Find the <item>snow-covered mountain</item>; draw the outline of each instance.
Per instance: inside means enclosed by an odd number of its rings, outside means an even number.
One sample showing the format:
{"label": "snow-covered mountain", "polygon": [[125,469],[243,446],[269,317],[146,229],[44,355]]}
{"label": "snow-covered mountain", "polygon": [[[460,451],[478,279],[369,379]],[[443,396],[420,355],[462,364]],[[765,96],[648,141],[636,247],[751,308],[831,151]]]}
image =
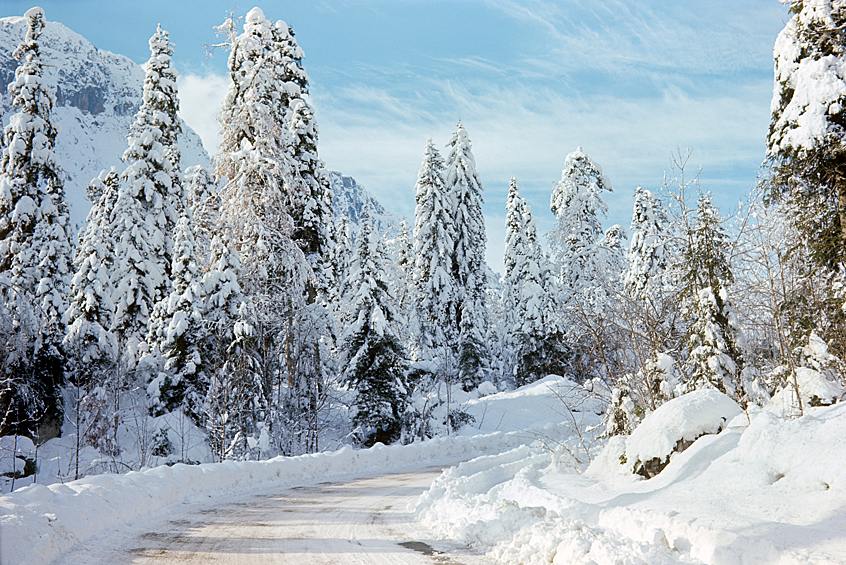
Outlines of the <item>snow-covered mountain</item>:
{"label": "snow-covered mountain", "polygon": [[[82,225],[90,208],[85,191],[86,185],[103,170],[114,166],[122,170],[121,156],[127,147],[126,137],[142,100],[144,69],[129,58],[98,49],[86,39],[58,22],[47,22],[40,41],[45,80],[55,91],[57,100],[52,119],[62,127],[56,141],[57,156],[66,174],[65,188],[71,211],[71,221],[76,225]],[[25,35],[27,22],[21,17],[7,17],[0,19],[0,113],[4,127],[14,111],[7,89],[18,65],[12,54]],[[210,160],[198,135],[183,123],[180,141],[183,168],[199,164],[208,165]]]}
{"label": "snow-covered mountain", "polygon": [[[332,207],[336,218],[345,215],[350,223],[351,231],[356,234],[361,220],[365,203],[369,203],[375,222],[375,227],[380,234],[390,236],[395,235],[403,216],[386,209],[362,186],[357,183],[353,178],[334,171],[327,171],[334,196]],[[413,229],[413,225],[409,225],[409,229]]]}

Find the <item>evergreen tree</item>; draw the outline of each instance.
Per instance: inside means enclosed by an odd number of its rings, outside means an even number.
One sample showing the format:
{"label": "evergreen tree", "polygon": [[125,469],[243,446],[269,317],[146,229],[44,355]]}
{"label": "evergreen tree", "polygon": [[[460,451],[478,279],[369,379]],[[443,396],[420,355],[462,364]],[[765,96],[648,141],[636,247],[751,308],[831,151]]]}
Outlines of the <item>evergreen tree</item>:
{"label": "evergreen tree", "polygon": [[348,273],[350,260],[353,251],[348,218],[344,215],[339,217],[331,224],[333,232],[331,238],[334,243],[332,251],[330,264],[331,268],[331,277],[328,298],[329,303],[338,322],[343,322],[342,316],[343,312],[341,290]]}
{"label": "evergreen tree", "polygon": [[328,261],[330,259],[332,242],[329,227],[332,221],[331,201],[332,191],[322,162],[318,159],[317,146],[317,128],[311,107],[303,99],[296,99],[290,111],[290,132],[292,140],[291,152],[296,168],[291,189],[292,201],[290,207],[294,227],[293,238],[303,251],[314,276],[314,283],[310,284],[308,302],[313,303],[319,293],[325,295],[330,277]]}
{"label": "evergreen tree", "polygon": [[699,388],[710,384],[725,393],[740,396],[739,377],[743,364],[738,324],[728,292],[730,285],[735,281],[726,254],[729,244],[727,236],[723,230],[718,212],[711,202],[710,193],[699,197],[696,220],[688,236],[688,245],[684,253],[684,271],[682,279],[692,323],[688,330],[688,343],[690,350],[687,365],[690,374],[687,383],[687,389]]}
{"label": "evergreen tree", "polygon": [[419,346],[412,353],[417,360],[433,361],[446,365],[445,369],[450,370],[455,346],[458,336],[453,317],[456,306],[456,290],[452,275],[454,242],[454,226],[448,197],[443,176],[444,162],[429,138],[426,148],[423,161],[415,188],[416,200],[413,256],[415,261],[413,279],[417,299],[416,324]]}
{"label": "evergreen tree", "polygon": [[163,304],[163,314],[166,320],[165,333],[161,337],[160,347],[167,360],[163,370],[148,386],[147,390],[152,406],[152,415],[160,415],[175,410],[181,406],[197,422],[201,422],[202,396],[207,388],[208,380],[206,364],[210,361],[201,357],[201,342],[204,336],[202,324],[203,306],[200,300],[204,298],[197,266],[194,260],[194,240],[190,208],[185,207],[174,236],[173,261],[171,267],[172,289],[168,298]]}
{"label": "evergreen tree", "polygon": [[120,183],[118,173],[113,168],[109,171],[104,171],[87,186],[87,194],[92,206],[87,218],[87,225],[74,256],[74,274],[71,287],[71,300],[66,316],[69,328],[64,343],[73,355],[75,364],[74,371],[75,379],[86,381],[85,375],[93,376],[103,372],[115,362],[118,352],[115,336],[109,330],[112,326],[114,310],[110,272],[114,265],[114,251],[115,243],[110,228]]}
{"label": "evergreen tree", "polygon": [[842,308],[846,258],[846,125],[846,77],[841,69],[846,59],[846,4],[841,0],[800,1],[791,0],[792,16],[776,40],[774,49],[775,77],[771,122],[767,140],[767,161],[771,174],[763,182],[769,202],[777,202],[785,208],[801,240],[789,249],[800,266],[800,283],[794,295],[786,297],[781,309],[797,323],[798,330],[791,333],[791,347],[801,347],[815,330],[831,344],[838,355],[846,354],[846,316]]}
{"label": "evergreen tree", "polygon": [[560,287],[562,305],[570,305],[575,300],[589,310],[598,311],[602,310],[604,293],[602,287],[607,252],[599,243],[604,234],[598,216],[607,214],[607,206],[602,197],[602,192],[612,190],[600,168],[579,148],[566,157],[561,179],[553,189],[550,202],[550,207],[557,220],[557,227],[549,235],[553,264]]}
{"label": "evergreen tree", "polygon": [[601,265],[605,278],[611,286],[615,286],[623,280],[624,272],[626,269],[626,254],[623,248],[623,243],[627,238],[626,232],[619,224],[615,224],[606,230],[599,242],[599,247],[606,252],[603,254],[604,263]]}
{"label": "evergreen tree", "polygon": [[[28,29],[24,40],[13,53],[19,63],[9,90],[13,106],[18,110],[4,130],[0,166],[0,272],[4,277],[3,302],[17,332],[32,331],[26,340],[26,355],[7,357],[7,373],[22,372],[42,411],[38,425],[57,428],[51,433],[60,434],[62,410],[57,388],[64,382],[66,357],[62,344],[66,330],[63,319],[67,305],[71,258],[69,213],[65,197],[61,171],[54,152],[57,129],[52,123],[51,114],[55,98],[44,85],[39,40],[44,27],[44,12],[36,6],[25,13]],[[19,338],[7,335],[7,343]]]}
{"label": "evergreen tree", "polygon": [[219,204],[217,186],[212,171],[201,165],[197,165],[187,168],[184,175],[185,205],[190,208],[195,240],[195,257],[198,265],[211,265],[210,255],[211,241],[214,237],[219,220],[218,216]]}
{"label": "evergreen tree", "polygon": [[393,290],[384,275],[390,270],[390,262],[381,239],[373,228],[370,207],[366,205],[363,214],[363,219],[357,238],[349,276],[344,284],[345,294],[352,297],[349,301],[351,324],[344,334],[342,363],[346,368],[343,375],[343,382],[357,393],[353,408],[354,431],[362,445],[369,446],[378,441],[386,445],[400,439],[402,420],[408,395],[405,381],[406,361],[405,352],[398,338],[398,329],[404,322],[398,310]]}
{"label": "evergreen tree", "polygon": [[546,259],[538,241],[535,221],[525,200],[521,198],[516,180],[512,177],[506,206],[507,210],[506,221],[505,275],[503,279],[503,306],[506,346],[511,353],[513,372],[517,385],[523,385],[553,373],[563,374],[566,351],[563,346],[561,333],[557,328],[550,289],[551,279]]}
{"label": "evergreen tree", "polygon": [[[414,311],[416,307],[413,283],[414,260],[412,239],[405,219],[403,218],[400,223],[398,235],[391,241],[394,259],[391,271],[392,286],[397,299],[397,305],[403,318],[409,320],[415,317]],[[399,336],[405,342],[412,340],[413,336],[407,325],[402,327]]]}
{"label": "evergreen tree", "polygon": [[667,246],[669,245],[668,220],[659,200],[649,191],[638,187],[635,194],[634,209],[631,226],[632,237],[628,255],[628,267],[624,274],[624,287],[631,296],[644,299],[652,297],[663,288],[667,272],[670,266],[670,258]]}
{"label": "evergreen tree", "polygon": [[790,4],[793,15],[777,38],[774,49],[775,67],[775,86],[772,104],[773,112],[767,140],[767,155],[771,176],[765,183],[771,199],[784,201],[790,209],[796,226],[803,235],[815,264],[834,270],[840,269],[846,257],[846,144],[846,79],[840,69],[846,59],[846,4],[841,0],[808,1],[792,0]]}
{"label": "evergreen tree", "polygon": [[290,136],[286,121],[285,88],[281,88],[288,70],[280,51],[274,25],[256,8],[248,13],[242,34],[234,39],[229,61],[232,82],[223,102],[220,116],[222,139],[219,152],[215,159],[217,174],[229,180],[220,192],[220,222],[232,229],[233,243],[238,251],[240,259],[239,283],[247,295],[278,295],[285,298],[284,303],[299,299],[308,277],[308,269],[301,251],[292,243],[293,223],[289,210],[285,181],[290,181],[296,168],[288,151]]}
{"label": "evergreen tree", "polygon": [[[304,161],[290,153],[294,143],[289,125],[289,92],[300,95],[303,88],[291,76],[291,60],[281,39],[284,23],[272,24],[257,7],[247,14],[243,33],[233,38],[229,60],[232,82],[223,103],[220,118],[223,139],[216,159],[217,175],[229,180],[219,193],[219,218],[240,258],[238,281],[247,302],[244,309],[253,333],[241,339],[239,348],[254,347],[251,356],[256,366],[248,369],[264,380],[252,392],[265,413],[264,429],[270,429],[277,448],[288,454],[316,451],[318,398],[323,394],[322,363],[317,349],[298,342],[315,334],[300,332],[302,326],[313,327],[321,325],[321,332],[329,332],[323,316],[308,305],[315,293],[309,290],[313,274],[300,243],[292,239],[297,229],[304,227],[291,204],[296,187],[303,187],[297,180],[303,162],[315,164],[317,159]],[[304,135],[299,145],[304,147],[317,138]],[[310,357],[307,363],[301,363],[296,351]],[[248,429],[243,433],[258,434],[259,429]],[[244,377],[242,381],[248,384],[258,381]]]}
{"label": "evergreen tree", "polygon": [[131,369],[149,349],[148,339],[155,344],[164,331],[160,323],[154,324],[152,316],[155,305],[166,299],[170,292],[170,271],[172,260],[172,233],[182,208],[184,195],[179,166],[179,150],[176,140],[181,128],[177,116],[176,71],[170,67],[172,47],[166,32],[159,27],[150,40],[151,57],[146,66],[142,106],[137,113],[128,138],[129,147],[122,157],[128,164],[121,177],[122,185],[117,198],[112,229],[116,241],[115,266],[113,277],[115,312],[113,330],[125,347],[127,364]]}
{"label": "evergreen tree", "polygon": [[486,285],[486,273],[485,252],[486,240],[484,218],[481,208],[483,187],[477,175],[469,138],[460,120],[448,146],[450,151],[446,161],[445,185],[452,204],[455,232],[452,256],[452,276],[455,282],[456,295],[455,324],[458,332],[460,377],[466,389],[470,389],[478,385],[483,379],[488,356],[486,349],[487,317],[485,289]]}

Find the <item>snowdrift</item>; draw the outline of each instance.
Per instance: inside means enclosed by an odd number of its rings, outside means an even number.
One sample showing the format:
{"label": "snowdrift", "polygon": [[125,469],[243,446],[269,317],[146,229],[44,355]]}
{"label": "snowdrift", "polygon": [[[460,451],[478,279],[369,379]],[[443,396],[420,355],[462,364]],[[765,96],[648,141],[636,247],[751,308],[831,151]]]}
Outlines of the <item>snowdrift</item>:
{"label": "snowdrift", "polygon": [[810,409],[803,418],[786,419],[773,412],[759,409],[738,415],[725,424],[721,433],[699,437],[685,452],[672,454],[669,465],[657,476],[647,481],[632,474],[630,465],[621,464],[620,455],[627,451],[626,438],[614,438],[592,448],[593,460],[589,466],[576,462],[565,450],[555,454],[526,446],[448,469],[420,499],[416,508],[421,521],[438,535],[485,549],[495,558],[508,563],[549,563],[570,565],[704,563],[724,565],[756,563],[789,564],[846,563],[846,404]]}

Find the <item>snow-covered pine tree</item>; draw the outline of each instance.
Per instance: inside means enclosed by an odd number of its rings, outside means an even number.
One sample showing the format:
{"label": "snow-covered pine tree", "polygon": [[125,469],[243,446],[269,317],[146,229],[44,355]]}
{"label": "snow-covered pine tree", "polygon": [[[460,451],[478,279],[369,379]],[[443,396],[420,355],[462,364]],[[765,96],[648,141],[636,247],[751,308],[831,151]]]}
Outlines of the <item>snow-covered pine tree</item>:
{"label": "snow-covered pine tree", "polygon": [[557,330],[550,287],[552,280],[545,256],[538,241],[536,225],[529,206],[520,195],[516,179],[511,177],[507,202],[506,224],[505,275],[503,279],[503,308],[506,330],[506,349],[510,351],[511,362],[508,366],[513,367],[513,375],[518,386],[532,382],[551,373],[564,374],[564,366],[567,356],[561,332]]}
{"label": "snow-covered pine tree", "polygon": [[115,262],[113,277],[115,312],[113,330],[124,348],[127,367],[134,368],[142,355],[150,349],[150,341],[157,343],[164,331],[160,324],[153,324],[153,308],[170,294],[170,271],[172,260],[172,233],[184,203],[177,138],[181,130],[177,116],[176,71],[170,66],[173,49],[166,32],[159,27],[150,40],[151,57],[146,66],[142,106],[137,113],[128,138],[129,147],[122,157],[128,164],[121,177],[122,185],[117,198],[112,229],[116,243]]}
{"label": "snow-covered pine tree", "polygon": [[353,250],[349,222],[346,215],[341,215],[331,224],[332,234],[331,239],[334,244],[332,251],[330,263],[331,271],[331,277],[328,295],[329,304],[338,323],[345,325],[342,315],[345,310],[342,306],[341,290],[348,273],[349,263]]}
{"label": "snow-covered pine tree", "polygon": [[[777,201],[784,207],[801,238],[800,246],[790,248],[801,268],[799,287],[795,295],[787,297],[783,309],[791,318],[801,321],[790,335],[791,348],[803,346],[812,331],[818,332],[840,357],[846,353],[846,316],[842,308],[844,302],[841,290],[846,276],[846,165],[846,76],[843,69],[846,58],[846,4],[843,0],[790,1],[792,17],[776,40],[774,49],[775,69],[772,117],[767,140],[767,160],[770,176],[762,182],[770,202]],[[806,264],[803,255],[811,260]]]}
{"label": "snow-covered pine tree", "polygon": [[314,282],[309,284],[308,295],[308,303],[314,303],[319,295],[323,295],[324,301],[330,276],[328,263],[333,245],[329,227],[332,222],[332,212],[331,208],[332,192],[323,164],[318,158],[317,147],[317,128],[311,107],[305,100],[296,99],[289,111],[291,142],[291,153],[296,169],[294,173],[292,185],[289,190],[292,200],[290,207],[294,228],[292,236],[304,253],[314,276]]}
{"label": "snow-covered pine tree", "polygon": [[606,230],[599,242],[599,247],[605,251],[603,259],[604,263],[601,267],[610,286],[615,286],[623,280],[624,272],[627,266],[626,259],[626,253],[623,247],[623,243],[627,238],[626,232],[619,224],[615,224]]}
{"label": "snow-covered pine tree", "polygon": [[348,302],[352,322],[344,333],[342,363],[346,368],[343,375],[343,382],[357,393],[353,408],[354,433],[361,445],[370,446],[377,442],[388,444],[397,441],[401,436],[402,421],[408,396],[408,388],[405,382],[406,364],[406,353],[398,338],[398,329],[404,322],[397,307],[395,294],[385,275],[390,269],[389,260],[381,237],[373,228],[370,206],[366,204],[363,213],[362,223],[358,233],[349,275],[344,284],[344,294],[351,297]]}
{"label": "snow-covered pine tree", "polygon": [[190,207],[195,240],[195,259],[198,265],[206,266],[211,264],[210,255],[211,241],[215,234],[219,219],[218,215],[219,203],[217,185],[213,175],[213,171],[201,165],[195,165],[185,170],[183,185],[185,192],[185,206]]}
{"label": "snow-covered pine tree", "polygon": [[[397,305],[402,316],[406,320],[412,320],[415,316],[414,311],[416,307],[413,283],[414,259],[412,238],[405,217],[400,222],[398,234],[390,243],[390,249],[394,259],[391,271],[391,281],[397,300]],[[408,325],[404,325],[398,335],[405,344],[414,339],[413,334]],[[410,342],[407,347],[411,348]]]}
{"label": "snow-covered pine tree", "polygon": [[561,179],[553,189],[549,205],[557,221],[557,227],[548,235],[552,256],[553,267],[559,283],[561,294],[560,302],[562,306],[572,305],[573,301],[578,301],[583,308],[596,311],[602,309],[604,264],[606,253],[599,243],[604,234],[598,216],[607,214],[607,205],[602,197],[602,191],[611,191],[610,185],[603,175],[602,170],[580,148],[567,155]]}
{"label": "snow-covered pine tree", "polygon": [[227,392],[234,388],[233,381],[237,380],[237,376],[232,374],[230,359],[236,352],[231,347],[235,340],[234,327],[239,315],[238,309],[243,299],[237,276],[240,267],[237,250],[229,244],[229,236],[225,232],[214,236],[210,244],[210,267],[203,275],[195,300],[202,307],[202,334],[200,356],[210,362],[207,366],[209,381],[202,407],[203,411],[202,425],[208,430],[210,446],[215,457],[222,458],[228,438],[226,423],[231,406],[227,401]]}
{"label": "snow-covered pine tree", "polygon": [[416,199],[413,253],[415,262],[413,280],[417,302],[416,318],[417,348],[411,351],[415,360],[431,362],[438,366],[442,377],[452,378],[458,334],[454,319],[457,292],[452,275],[452,256],[454,249],[454,224],[451,215],[452,207],[447,193],[443,176],[444,162],[429,138],[426,146],[423,161],[415,188]]}
{"label": "snow-covered pine tree", "polygon": [[452,258],[452,274],[456,291],[455,325],[458,332],[459,377],[467,390],[475,387],[483,380],[488,361],[486,339],[488,319],[486,307],[486,268],[485,255],[486,237],[484,219],[481,207],[483,186],[477,175],[469,138],[460,120],[448,146],[450,151],[446,160],[445,185],[451,201],[455,231]]}
{"label": "snow-covered pine tree", "polygon": [[204,359],[201,355],[202,341],[205,335],[203,324],[203,306],[200,300],[204,297],[197,265],[194,259],[194,239],[190,207],[185,206],[176,228],[171,269],[172,288],[169,297],[163,304],[163,311],[165,332],[161,339],[159,346],[167,360],[163,371],[146,387],[153,415],[159,415],[174,411],[180,407],[197,422],[202,421],[202,400],[208,386],[208,365],[212,362],[208,356]]}
{"label": "snow-covered pine tree", "polygon": [[557,220],[557,227],[547,235],[550,247],[552,268],[557,284],[557,307],[559,327],[566,330],[566,341],[571,350],[570,372],[577,380],[597,377],[610,378],[621,370],[618,354],[621,350],[613,343],[613,314],[609,311],[616,301],[613,295],[617,292],[619,273],[608,272],[614,263],[614,251],[605,246],[600,217],[606,214],[607,208],[601,192],[612,190],[601,169],[579,148],[566,157],[561,180],[554,186],[549,204]]}
{"label": "snow-covered pine tree", "polygon": [[[293,414],[297,413],[297,405],[305,401],[305,417],[309,420],[309,424],[291,420],[286,426],[307,428],[306,436],[315,438],[305,443],[316,445],[319,406],[325,398],[325,383],[328,378],[330,354],[327,346],[336,339],[334,319],[328,306],[328,291],[332,275],[330,261],[334,244],[331,238],[332,211],[331,207],[332,191],[322,163],[318,158],[317,145],[318,132],[312,108],[304,98],[292,98],[286,115],[291,143],[289,150],[293,167],[291,181],[287,183],[288,205],[293,224],[292,239],[300,248],[311,271],[306,287],[305,305],[297,313],[289,334],[286,356],[289,383],[301,383],[291,391],[301,390],[307,394],[290,394],[287,401],[294,406]],[[299,63],[302,52],[293,37],[293,30],[278,22],[276,26],[277,33],[287,32],[282,53],[288,69],[294,68],[303,77],[301,82],[293,72],[285,91],[292,91],[299,85],[301,97],[306,94],[307,78]],[[291,445],[289,453],[302,449]]]}
{"label": "snow-covered pine tree", "polygon": [[87,197],[93,203],[87,218],[87,225],[74,256],[74,274],[71,286],[71,298],[66,317],[68,328],[65,345],[74,362],[73,377],[78,381],[99,383],[104,372],[115,363],[118,353],[115,337],[109,330],[112,326],[114,310],[110,272],[114,265],[114,254],[115,242],[111,232],[112,216],[120,185],[119,176],[114,167],[109,171],[104,170],[87,186]]}
{"label": "snow-covered pine tree", "polygon": [[[674,396],[675,376],[669,352],[677,353],[681,336],[676,327],[678,292],[675,282],[676,270],[673,265],[674,245],[667,216],[662,203],[652,192],[638,187],[636,191],[631,228],[632,238],[622,279],[625,293],[621,298],[621,319],[625,321],[630,341],[628,356],[636,366],[627,382],[617,384],[640,406],[653,410]],[[619,398],[621,391],[612,394]]]}
{"label": "snow-covered pine tree", "polygon": [[640,299],[653,298],[655,293],[663,290],[666,280],[666,275],[670,265],[670,257],[668,253],[669,237],[667,216],[660,202],[651,192],[638,187],[635,193],[634,210],[630,229],[632,237],[628,253],[628,267],[625,272],[623,280],[625,289],[631,296]]}
{"label": "snow-covered pine tree", "polygon": [[25,13],[28,29],[24,40],[13,53],[19,64],[9,88],[13,106],[18,110],[4,130],[0,166],[0,272],[3,276],[4,306],[18,329],[31,328],[34,340],[26,344],[26,356],[9,356],[7,372],[25,371],[41,406],[38,424],[43,429],[36,433],[43,438],[60,433],[62,410],[57,388],[64,382],[66,357],[62,344],[66,331],[63,319],[67,304],[72,256],[68,207],[65,198],[61,171],[54,152],[55,139],[58,129],[52,124],[51,113],[55,98],[44,84],[39,42],[44,25],[44,12],[36,6]]}
{"label": "snow-covered pine tree", "polygon": [[776,40],[774,49],[775,67],[775,85],[772,103],[772,117],[767,140],[767,155],[771,176],[765,183],[770,199],[782,199],[790,209],[796,226],[803,235],[816,264],[832,270],[840,269],[846,259],[846,139],[846,75],[842,70],[846,57],[846,3],[842,0],[789,0],[792,16]]}
{"label": "snow-covered pine tree", "polygon": [[728,291],[734,279],[726,254],[729,247],[728,237],[722,227],[719,213],[712,203],[710,192],[699,197],[695,222],[687,236],[688,243],[684,253],[683,275],[684,295],[688,302],[689,315],[692,321],[687,334],[690,353],[686,364],[689,372],[686,385],[689,390],[711,385],[727,394],[741,396],[739,376],[743,366],[741,346],[741,335]]}

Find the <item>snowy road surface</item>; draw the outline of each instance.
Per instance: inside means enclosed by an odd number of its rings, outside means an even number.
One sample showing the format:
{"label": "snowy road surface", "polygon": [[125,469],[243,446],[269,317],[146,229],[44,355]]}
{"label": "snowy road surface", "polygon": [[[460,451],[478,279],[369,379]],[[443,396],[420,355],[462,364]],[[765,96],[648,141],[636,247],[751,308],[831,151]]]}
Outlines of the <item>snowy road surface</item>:
{"label": "snowy road surface", "polygon": [[467,565],[493,563],[461,546],[430,541],[416,527],[406,506],[429,487],[440,473],[441,467],[431,467],[420,471],[277,490],[267,489],[257,493],[229,498],[222,502],[199,505],[185,505],[88,540],[56,561],[55,565],[86,564],[198,564],[202,563],[241,564],[287,563],[294,564],[441,564]]}

